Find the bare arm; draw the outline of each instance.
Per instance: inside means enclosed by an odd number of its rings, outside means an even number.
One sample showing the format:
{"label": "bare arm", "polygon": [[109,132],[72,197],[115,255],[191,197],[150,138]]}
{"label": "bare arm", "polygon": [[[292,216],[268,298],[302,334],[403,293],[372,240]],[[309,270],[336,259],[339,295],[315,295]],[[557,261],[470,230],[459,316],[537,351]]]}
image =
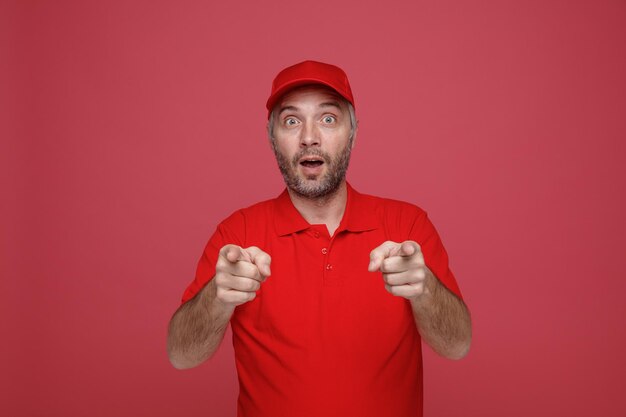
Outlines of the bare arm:
{"label": "bare arm", "polygon": [[176,369],[187,369],[197,366],[213,355],[222,340],[229,321],[234,311],[234,306],[226,305],[217,300],[215,279],[212,279],[197,295],[179,308],[170,320],[167,343],[167,350],[170,361]]}
{"label": "bare arm", "polygon": [[404,297],[410,301],[417,327],[422,337],[438,354],[451,359],[462,359],[469,351],[472,335],[470,314],[462,300],[448,290],[434,275],[425,264],[420,245],[413,241],[407,241],[399,243],[389,241],[384,243],[372,251],[369,271],[381,270],[387,291],[394,295]]}
{"label": "bare arm", "polygon": [[450,359],[460,359],[467,355],[470,348],[472,335],[471,320],[469,312],[463,301],[450,291],[433,275],[431,271],[426,268],[426,276],[424,290],[422,294],[411,300],[411,304],[415,321],[421,336],[438,354]]}
{"label": "bare arm", "polygon": [[244,248],[234,245],[225,245],[220,251],[215,276],[197,295],[179,308],[170,321],[167,342],[167,350],[170,361],[176,369],[187,369],[197,366],[213,355],[223,338],[228,323],[234,312],[236,306],[253,300],[261,284],[270,274],[270,255],[255,247]]}

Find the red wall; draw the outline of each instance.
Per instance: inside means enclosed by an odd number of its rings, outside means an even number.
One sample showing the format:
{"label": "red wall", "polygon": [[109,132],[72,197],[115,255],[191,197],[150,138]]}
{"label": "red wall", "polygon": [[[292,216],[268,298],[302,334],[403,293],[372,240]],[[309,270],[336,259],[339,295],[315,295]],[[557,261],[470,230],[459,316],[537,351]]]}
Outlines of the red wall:
{"label": "red wall", "polygon": [[461,362],[445,361],[427,350],[425,360],[425,408],[427,416],[624,416],[625,282],[626,212],[626,4],[622,1],[427,1],[321,1],[313,3],[286,1],[265,2],[43,1],[3,2],[0,11],[2,145],[1,272],[0,414],[15,416],[234,416],[237,387],[230,341],[224,344],[214,359],[195,370],[180,372],[170,367],[165,352],[166,325],[217,222],[236,209],[279,194],[283,185],[265,136],[265,102],[273,75],[281,68],[307,58],[337,63],[351,76],[361,127],[348,178],[359,191],[411,201],[427,210],[441,234],[474,319],[474,343],[470,355]]}

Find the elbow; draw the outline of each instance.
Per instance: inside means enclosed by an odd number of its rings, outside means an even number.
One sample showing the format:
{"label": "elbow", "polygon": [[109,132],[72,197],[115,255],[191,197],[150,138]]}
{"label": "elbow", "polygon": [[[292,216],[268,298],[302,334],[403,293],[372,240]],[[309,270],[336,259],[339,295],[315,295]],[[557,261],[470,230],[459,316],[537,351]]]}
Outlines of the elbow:
{"label": "elbow", "polygon": [[465,336],[459,339],[447,349],[445,353],[441,355],[449,359],[455,360],[459,360],[465,358],[469,353],[471,346],[472,341],[472,337],[471,328],[469,330]]}
{"label": "elbow", "polygon": [[206,360],[209,357],[197,354],[191,354],[192,352],[177,345],[168,337],[167,348],[167,353],[169,361],[174,368],[180,370],[190,369],[198,366]]}
{"label": "elbow", "polygon": [[167,349],[167,353],[170,364],[176,369],[179,370],[188,369],[192,367],[189,362],[184,359],[184,356],[172,348],[168,343]]}
{"label": "elbow", "polygon": [[176,357],[170,356],[169,359],[171,364],[175,369],[180,370],[190,369],[198,365],[190,362]]}
{"label": "elbow", "polygon": [[449,350],[444,356],[449,359],[454,360],[460,360],[466,357],[469,353],[471,345],[471,339],[458,343],[454,348]]}
{"label": "elbow", "polygon": [[184,358],[180,355],[174,352],[172,352],[168,347],[168,358],[171,364],[175,369],[180,370],[189,369],[193,367],[191,366],[190,366],[189,362],[184,360]]}
{"label": "elbow", "polygon": [[190,369],[198,366],[203,363],[206,358],[192,358],[187,356],[181,352],[174,351],[168,348],[168,357],[171,364],[175,369],[180,370]]}
{"label": "elbow", "polygon": [[450,348],[445,356],[446,357],[453,360],[459,360],[465,358],[469,353],[471,347],[472,339],[472,325],[470,316],[468,311],[466,308],[467,315],[465,316],[465,320],[463,320],[463,325],[459,329],[455,342],[451,344]]}
{"label": "elbow", "polygon": [[437,354],[445,358],[453,360],[460,360],[466,357],[469,353],[472,341],[472,336],[471,327],[467,327],[466,329],[455,337],[441,340],[437,343],[430,344]]}

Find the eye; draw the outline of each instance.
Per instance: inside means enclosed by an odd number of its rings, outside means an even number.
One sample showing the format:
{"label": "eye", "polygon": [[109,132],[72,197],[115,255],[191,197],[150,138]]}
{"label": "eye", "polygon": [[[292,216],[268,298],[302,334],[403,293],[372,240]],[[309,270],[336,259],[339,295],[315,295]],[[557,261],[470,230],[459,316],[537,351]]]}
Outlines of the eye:
{"label": "eye", "polygon": [[285,119],[284,124],[288,126],[292,126],[298,123],[296,119],[292,117],[287,117],[289,118]]}
{"label": "eye", "polygon": [[322,119],[324,123],[329,124],[334,123],[336,120],[335,116],[327,115],[325,117],[324,115],[323,119]]}

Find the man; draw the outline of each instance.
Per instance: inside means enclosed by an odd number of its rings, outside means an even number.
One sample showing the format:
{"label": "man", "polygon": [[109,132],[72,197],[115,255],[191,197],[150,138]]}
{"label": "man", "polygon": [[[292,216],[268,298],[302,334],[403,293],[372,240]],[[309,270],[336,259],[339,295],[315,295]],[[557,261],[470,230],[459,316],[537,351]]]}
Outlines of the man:
{"label": "man", "polygon": [[442,356],[459,360],[468,353],[471,339],[470,317],[448,263],[447,253],[425,212],[411,204],[359,194],[346,182],[345,176],[357,131],[353,97],[346,74],[339,67],[307,60],[283,70],[275,78],[267,105],[269,138],[287,187],[280,197],[237,211],[221,223],[210,240],[198,265],[196,277],[183,295],[183,304],[171,319],[168,337],[168,354],[173,365],[180,369],[198,366],[215,352],[230,321],[240,386],[237,416],[340,416],[405,417],[422,415],[422,377],[421,338]]}

